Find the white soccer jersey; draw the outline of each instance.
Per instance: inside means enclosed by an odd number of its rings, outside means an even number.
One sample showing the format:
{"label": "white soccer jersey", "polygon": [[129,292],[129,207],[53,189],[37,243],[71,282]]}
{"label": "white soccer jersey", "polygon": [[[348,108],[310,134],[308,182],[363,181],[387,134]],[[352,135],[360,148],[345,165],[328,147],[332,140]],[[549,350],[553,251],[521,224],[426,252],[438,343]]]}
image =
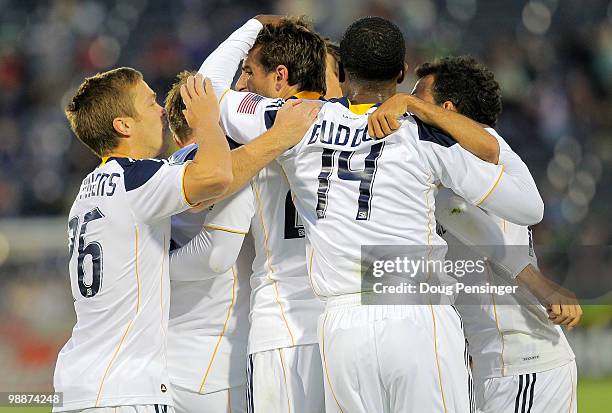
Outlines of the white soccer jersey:
{"label": "white soccer jersey", "polygon": [[[170,317],[168,335],[168,365],[171,383],[176,387],[195,393],[206,394],[242,385],[246,382],[246,349],[249,325],[248,321],[249,305],[249,272],[238,272],[234,264],[242,245],[242,241],[249,228],[254,209],[253,193],[249,186],[234,195],[216,204],[208,210],[196,213],[188,211],[172,217],[172,235],[175,245],[181,247],[203,230],[208,232],[214,242],[224,241],[225,245],[211,245],[209,249],[222,247],[225,264],[218,264],[219,259],[206,251],[190,250],[185,253],[180,249],[172,252],[170,270],[171,284]],[[182,161],[194,158],[198,146],[194,144],[180,150],[170,158]],[[219,266],[230,269],[220,274],[213,272]],[[214,238],[218,231],[223,232],[226,238]],[[175,278],[186,278],[190,281],[179,281]]]}
{"label": "white soccer jersey", "polygon": [[[350,110],[348,100],[345,98],[323,105],[316,122],[300,143],[279,158],[289,180],[299,212],[303,219],[310,247],[307,253],[313,287],[319,295],[330,296],[361,292],[361,245],[444,245],[444,241],[435,233],[434,200],[438,184],[452,187],[470,202],[499,212],[520,221],[538,221],[541,217],[541,199],[531,176],[522,176],[525,172],[505,167],[484,162],[464,150],[452,139],[412,116],[407,116],[399,130],[382,140],[374,140],[367,135],[367,117],[357,115]],[[513,206],[508,204],[508,198],[522,196],[525,200]]]}
{"label": "white soccer jersey", "polygon": [[[544,307],[532,304],[538,301],[527,292],[527,297],[520,295],[508,295],[501,297],[478,295],[480,306],[473,303],[458,306],[463,319],[466,336],[469,342],[470,353],[473,358],[475,376],[485,378],[534,373],[562,366],[574,359],[574,355],[560,327],[549,320]],[[475,282],[483,284],[487,282],[504,285],[517,285],[513,279],[529,264],[537,266],[537,259],[533,251],[530,231],[528,227],[516,225],[466,202],[448,189],[442,189],[436,199],[436,219],[441,226],[443,237],[454,251],[452,245],[465,245],[480,248],[479,253],[487,256],[490,264],[485,275]],[[508,158],[516,156],[505,141],[492,129],[488,129],[500,142],[500,163],[509,162]],[[473,279],[479,274],[468,274]]]}
{"label": "white soccer jersey", "polygon": [[55,391],[64,393],[63,406],[54,406],[54,411],[78,410],[96,407],[128,405],[161,404],[172,405],[166,363],[166,341],[169,300],[168,253],[170,238],[170,216],[190,208],[183,192],[184,165],[157,160],[134,160],[126,158],[110,158],[86,177],[70,211],[68,227],[70,256],[69,269],[77,321],[69,340],[59,353],[54,376]]}
{"label": "white soccer jersey", "polygon": [[[316,320],[324,308],[312,292],[307,277],[303,227],[296,212],[284,173],[277,163],[273,162],[256,175],[251,182],[255,197],[256,209],[252,224],[256,255],[253,265],[251,305],[251,328],[249,336],[249,354],[284,347],[316,343]],[[282,99],[266,99],[256,94],[236,92],[229,89],[235,70],[251,48],[263,24],[252,18],[237,30],[206,59],[199,71],[205,76],[210,78],[221,105],[221,122],[228,136],[238,143],[245,143],[266,131],[273,123],[276,109],[282,105]],[[276,108],[266,116],[263,108],[269,106]]]}

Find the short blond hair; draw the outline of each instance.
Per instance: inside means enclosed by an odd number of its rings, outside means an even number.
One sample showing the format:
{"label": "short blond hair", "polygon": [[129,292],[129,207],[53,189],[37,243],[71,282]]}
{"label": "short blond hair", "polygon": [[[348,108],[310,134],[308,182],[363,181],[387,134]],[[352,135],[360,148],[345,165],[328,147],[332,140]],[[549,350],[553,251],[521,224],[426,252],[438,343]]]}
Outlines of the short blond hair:
{"label": "short blond hair", "polygon": [[170,129],[179,140],[184,144],[189,140],[192,134],[192,130],[189,126],[183,112],[186,108],[180,94],[180,87],[185,84],[188,77],[197,73],[195,72],[186,70],[179,73],[176,77],[175,82],[167,93],[164,104]]}
{"label": "short blond hair", "polygon": [[126,67],[121,67],[86,78],[81,84],[65,109],[66,116],[75,135],[97,155],[101,157],[111,152],[118,144],[120,136],[113,127],[113,119],[122,116],[137,117],[132,89],[143,77],[139,71]]}

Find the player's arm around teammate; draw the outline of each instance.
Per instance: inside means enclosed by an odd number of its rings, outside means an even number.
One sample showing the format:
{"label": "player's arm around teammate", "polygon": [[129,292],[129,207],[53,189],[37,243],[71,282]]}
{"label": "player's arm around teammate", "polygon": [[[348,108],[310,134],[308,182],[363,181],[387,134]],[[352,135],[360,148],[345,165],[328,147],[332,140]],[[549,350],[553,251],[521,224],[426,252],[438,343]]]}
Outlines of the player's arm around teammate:
{"label": "player's arm around teammate", "polygon": [[[283,16],[260,15],[248,21],[233,33],[208,56],[200,67],[199,72],[210,78],[214,89],[218,92],[221,109],[221,123],[232,138],[247,144],[232,150],[232,166],[234,181],[225,196],[233,194],[245,185],[263,168],[286,150],[298,143],[299,139],[286,146],[286,135],[299,130],[303,135],[309,128],[303,128],[304,124],[311,125],[321,105],[315,102],[304,102],[300,99],[293,99],[287,102],[279,112],[273,126],[268,131],[264,128],[235,128],[241,130],[232,130],[225,119],[231,117],[255,118],[259,117],[259,111],[271,103],[256,95],[230,90],[233,74],[253,45],[258,34],[265,24],[277,24]],[[295,122],[283,113],[290,111],[295,113]],[[262,134],[258,142],[251,140]],[[297,119],[301,112],[303,118]],[[253,100],[247,101],[251,95]]]}
{"label": "player's arm around teammate", "polygon": [[398,93],[386,101],[374,112],[368,118],[368,129],[376,138],[383,138],[401,127],[399,119],[403,114],[410,112],[426,123],[440,129],[455,139],[464,148],[483,160],[495,164],[499,162],[500,147],[496,139],[490,134],[478,123],[454,111],[424,101],[412,95],[402,93]]}
{"label": "player's arm around teammate", "polygon": [[[490,189],[479,197],[475,197],[471,201],[505,219],[518,225],[534,225],[542,220],[544,205],[534,180],[524,162],[506,145],[500,150],[501,146],[496,137],[485,130],[481,125],[454,111],[438,107],[411,95],[397,94],[384,103],[370,118],[368,122],[377,135],[383,136],[401,123],[397,120],[405,113],[414,110],[426,115],[427,121],[442,128],[465,149],[470,151],[482,159],[501,165],[498,178]],[[425,156],[431,159],[434,167],[440,175],[442,183],[446,186],[455,185],[466,180],[461,178],[457,166],[462,163],[473,170],[479,164],[460,150],[444,148],[435,145],[424,151]],[[454,190],[462,190],[457,186]]]}

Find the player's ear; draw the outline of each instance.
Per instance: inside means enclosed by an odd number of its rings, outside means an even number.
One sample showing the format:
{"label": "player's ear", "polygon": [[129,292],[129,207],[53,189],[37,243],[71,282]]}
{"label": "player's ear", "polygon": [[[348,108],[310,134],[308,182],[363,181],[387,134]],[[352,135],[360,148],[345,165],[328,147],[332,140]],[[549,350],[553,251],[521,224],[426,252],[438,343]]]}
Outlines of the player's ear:
{"label": "player's ear", "polygon": [[177,147],[182,148],[184,146],[181,141],[174,132],[173,134],[172,132],[172,138]]}
{"label": "player's ear", "polygon": [[399,75],[397,79],[397,83],[400,84],[404,81],[405,77],[405,73],[406,74],[408,70],[408,66],[407,63],[404,63],[404,66]]}
{"label": "player's ear", "polygon": [[113,119],[113,127],[116,132],[123,137],[129,137],[132,133],[133,130],[131,122],[131,118],[127,117],[118,117]]}
{"label": "player's ear", "polygon": [[453,102],[451,101],[445,101],[441,106],[445,109],[450,110],[455,112],[459,112],[457,108]]}
{"label": "player's ear", "polygon": [[276,80],[277,82],[288,83],[288,81],[289,75],[287,67],[283,65],[279,65],[276,69]]}
{"label": "player's ear", "polygon": [[339,62],[338,63],[338,79],[340,83],[344,83],[345,81],[345,72],[344,67],[341,61]]}

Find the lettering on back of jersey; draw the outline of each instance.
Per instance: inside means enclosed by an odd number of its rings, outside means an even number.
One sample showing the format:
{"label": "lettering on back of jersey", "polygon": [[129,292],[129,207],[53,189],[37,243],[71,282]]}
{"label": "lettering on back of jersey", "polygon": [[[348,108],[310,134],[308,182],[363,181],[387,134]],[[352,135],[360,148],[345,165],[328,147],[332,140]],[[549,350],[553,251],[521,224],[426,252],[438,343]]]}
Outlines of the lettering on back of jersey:
{"label": "lettering on back of jersey", "polygon": [[311,135],[306,145],[311,145],[318,142],[323,144],[355,148],[365,142],[374,140],[368,136],[367,123],[364,127],[358,128],[350,128],[349,126],[331,121],[323,120],[320,124],[318,123],[314,125]]}
{"label": "lettering on back of jersey", "polygon": [[113,173],[111,174],[99,172],[91,172],[82,183],[81,188],[79,192],[78,199],[85,199],[94,196],[113,196],[120,177],[120,173]]}
{"label": "lettering on back of jersey", "polygon": [[135,160],[127,158],[113,158],[124,170],[124,183],[126,192],[139,188],[151,179],[161,168],[167,161],[155,159],[151,159]]}

